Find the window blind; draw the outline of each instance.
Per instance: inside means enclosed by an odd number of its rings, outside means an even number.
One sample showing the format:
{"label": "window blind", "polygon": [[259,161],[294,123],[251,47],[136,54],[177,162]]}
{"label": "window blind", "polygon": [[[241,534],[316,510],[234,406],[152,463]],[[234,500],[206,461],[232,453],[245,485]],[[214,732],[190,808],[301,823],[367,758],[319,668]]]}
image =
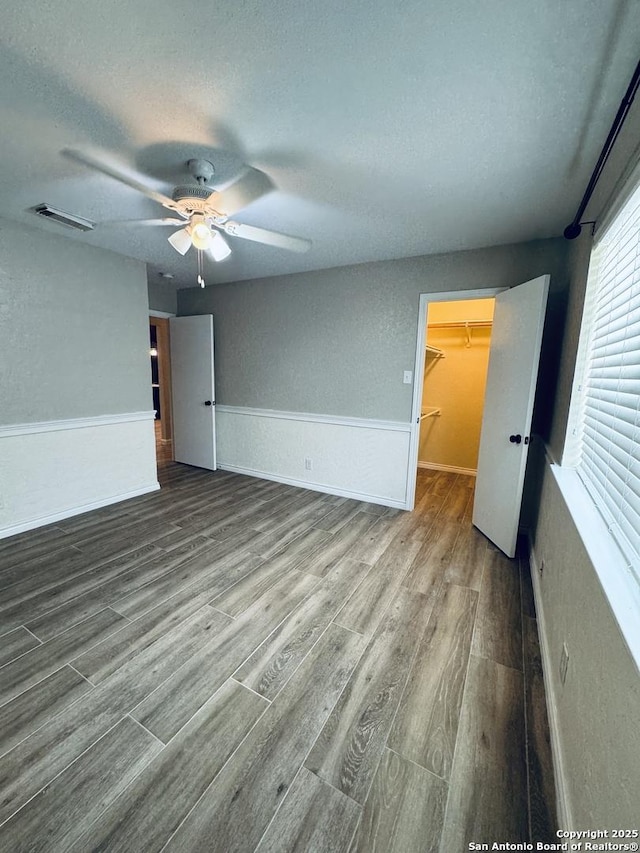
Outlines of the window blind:
{"label": "window blind", "polygon": [[572,404],[573,441],[568,454],[629,565],[640,580],[640,186],[622,208],[592,253],[577,368],[578,384]]}

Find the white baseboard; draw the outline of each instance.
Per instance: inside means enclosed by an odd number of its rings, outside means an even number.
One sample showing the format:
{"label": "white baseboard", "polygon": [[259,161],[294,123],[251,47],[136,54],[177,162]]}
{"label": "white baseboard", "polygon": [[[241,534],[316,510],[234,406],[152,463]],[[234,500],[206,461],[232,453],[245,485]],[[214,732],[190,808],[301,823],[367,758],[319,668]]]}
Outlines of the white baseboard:
{"label": "white baseboard", "polygon": [[473,476],[476,476],[478,470],[443,464],[418,461],[418,468],[436,470]]}
{"label": "white baseboard", "polygon": [[269,473],[247,468],[222,463],[218,463],[218,469],[255,477],[324,493],[400,509],[405,509],[405,501],[395,501],[378,496],[344,489],[338,489],[332,486]]}
{"label": "white baseboard", "polygon": [[4,538],[90,510],[158,489],[153,415],[151,411],[6,426],[0,432],[0,538]]}
{"label": "white baseboard", "polygon": [[405,423],[304,413],[222,406],[216,408],[217,449],[219,466],[225,469],[328,493],[349,497],[396,508],[406,508],[407,472],[410,438],[410,425]]}
{"label": "white baseboard", "polygon": [[529,538],[529,556],[538,631],[541,652],[543,676],[550,733],[552,756],[556,794],[556,803],[559,827],[563,829],[570,829],[574,827],[569,797],[569,788],[564,767],[564,762],[553,679],[549,675],[553,668],[553,664],[548,643],[544,612],[540,587],[540,576],[539,567],[533,544]]}
{"label": "white baseboard", "polygon": [[80,514],[98,509],[152,492],[160,489],[160,483],[156,482],[127,493],[112,496],[81,506],[77,506],[66,510],[18,524],[11,527],[7,527],[0,530],[0,539],[5,538],[63,520]]}

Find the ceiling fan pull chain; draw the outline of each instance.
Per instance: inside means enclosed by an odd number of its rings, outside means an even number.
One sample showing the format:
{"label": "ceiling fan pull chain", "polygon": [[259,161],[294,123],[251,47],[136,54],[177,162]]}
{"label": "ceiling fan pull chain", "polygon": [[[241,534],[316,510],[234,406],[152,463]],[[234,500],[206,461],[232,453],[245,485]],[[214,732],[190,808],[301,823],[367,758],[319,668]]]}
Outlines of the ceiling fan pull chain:
{"label": "ceiling fan pull chain", "polygon": [[205,289],[205,283],[203,275],[203,254],[202,250],[198,249],[197,252],[197,265],[198,269],[197,282],[201,288]]}

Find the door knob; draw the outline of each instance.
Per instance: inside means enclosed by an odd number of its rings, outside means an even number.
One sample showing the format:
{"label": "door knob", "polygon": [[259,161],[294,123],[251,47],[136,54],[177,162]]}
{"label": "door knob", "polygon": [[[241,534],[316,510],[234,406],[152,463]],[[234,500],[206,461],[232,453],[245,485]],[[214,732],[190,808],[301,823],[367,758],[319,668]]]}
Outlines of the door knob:
{"label": "door knob", "polygon": [[204,403],[205,406],[212,406],[213,404],[211,400],[206,400]]}
{"label": "door knob", "polygon": [[513,434],[509,436],[509,441],[512,443],[516,444],[520,444],[522,440],[522,438],[521,434]]}

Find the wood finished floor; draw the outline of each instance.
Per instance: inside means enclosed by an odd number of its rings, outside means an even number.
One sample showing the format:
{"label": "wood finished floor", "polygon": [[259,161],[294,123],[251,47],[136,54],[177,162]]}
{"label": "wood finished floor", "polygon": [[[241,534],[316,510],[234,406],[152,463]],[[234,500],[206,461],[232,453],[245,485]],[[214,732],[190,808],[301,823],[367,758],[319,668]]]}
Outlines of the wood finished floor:
{"label": "wood finished floor", "polygon": [[415,511],[408,513],[224,472],[211,473],[170,463],[161,468],[162,491],[0,541],[0,850],[84,853],[88,851],[248,853],[415,853],[464,851],[471,842],[553,841],[555,824],[553,778],[536,621],[526,558],[507,560],[470,525],[473,478],[420,470]]}

